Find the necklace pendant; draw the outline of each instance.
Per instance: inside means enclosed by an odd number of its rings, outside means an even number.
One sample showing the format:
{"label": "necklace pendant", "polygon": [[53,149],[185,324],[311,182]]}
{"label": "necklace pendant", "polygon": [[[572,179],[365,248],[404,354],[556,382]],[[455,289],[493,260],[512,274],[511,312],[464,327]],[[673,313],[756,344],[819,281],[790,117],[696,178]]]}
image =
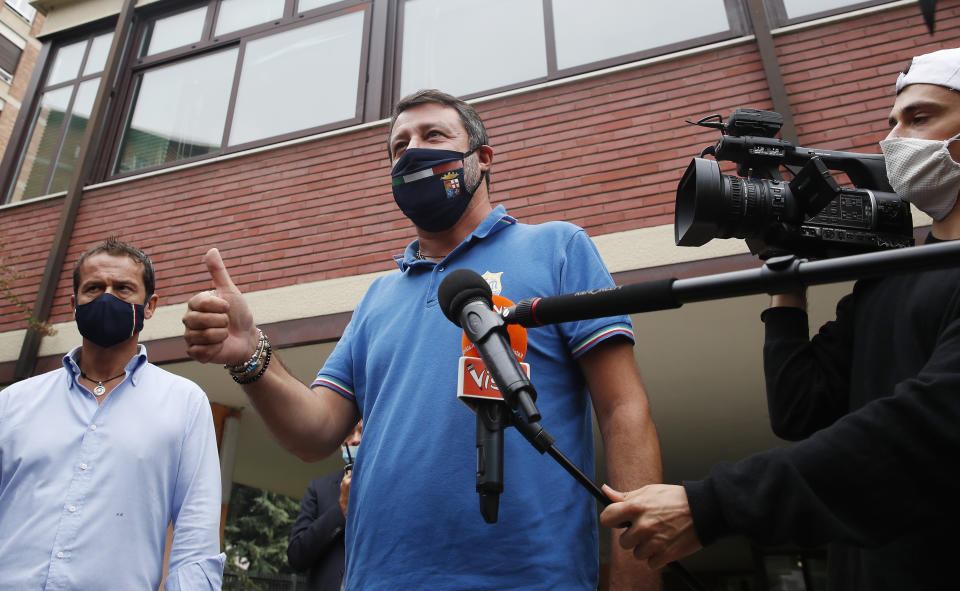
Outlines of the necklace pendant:
{"label": "necklace pendant", "polygon": [[93,393],[97,396],[102,396],[106,393],[106,388],[103,386],[102,381],[95,386]]}

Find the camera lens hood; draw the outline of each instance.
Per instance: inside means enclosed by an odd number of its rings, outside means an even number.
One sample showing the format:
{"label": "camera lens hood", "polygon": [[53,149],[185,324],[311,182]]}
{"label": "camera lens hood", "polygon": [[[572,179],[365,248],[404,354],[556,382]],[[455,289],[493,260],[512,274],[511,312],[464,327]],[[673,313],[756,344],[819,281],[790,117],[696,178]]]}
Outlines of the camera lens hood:
{"label": "camera lens hood", "polygon": [[703,158],[693,158],[683,175],[678,185],[675,206],[675,243],[679,246],[700,246],[716,237],[720,231],[718,220],[722,219],[722,204],[718,196],[722,194],[722,184],[720,167],[716,161]]}

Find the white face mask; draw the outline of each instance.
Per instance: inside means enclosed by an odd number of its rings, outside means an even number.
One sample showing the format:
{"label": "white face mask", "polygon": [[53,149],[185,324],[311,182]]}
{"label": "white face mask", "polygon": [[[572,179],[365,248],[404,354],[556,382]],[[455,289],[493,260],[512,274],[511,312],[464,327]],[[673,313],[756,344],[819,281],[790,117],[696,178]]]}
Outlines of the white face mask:
{"label": "white face mask", "polygon": [[952,211],[960,192],[960,163],[953,160],[948,150],[949,144],[960,136],[959,134],[947,140],[932,140],[913,138],[891,138],[880,141],[880,145],[885,158],[886,169],[891,186],[901,198],[905,199],[937,221],[942,220]]}
{"label": "white face mask", "polygon": [[351,464],[355,461],[359,446],[357,445],[341,445],[343,461],[347,464]]}

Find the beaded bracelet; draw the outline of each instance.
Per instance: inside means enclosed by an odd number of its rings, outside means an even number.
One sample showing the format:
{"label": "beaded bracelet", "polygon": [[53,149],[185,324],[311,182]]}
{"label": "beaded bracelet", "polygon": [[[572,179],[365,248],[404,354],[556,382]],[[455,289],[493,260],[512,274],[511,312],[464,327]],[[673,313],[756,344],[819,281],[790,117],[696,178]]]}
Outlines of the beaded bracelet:
{"label": "beaded bracelet", "polygon": [[243,385],[252,383],[259,379],[265,372],[269,364],[272,353],[272,348],[268,338],[259,328],[258,330],[259,335],[257,348],[249,360],[245,363],[234,366],[226,365],[224,366],[230,373],[233,380],[237,383]]}
{"label": "beaded bracelet", "polygon": [[258,329],[258,344],[248,361],[237,365],[224,364],[224,368],[233,374],[241,374],[249,373],[255,370],[259,362],[260,357],[263,355],[263,351],[266,345],[266,337],[262,330]]}
{"label": "beaded bracelet", "polygon": [[240,385],[245,385],[250,384],[260,379],[267,370],[271,357],[272,349],[268,340],[262,360],[262,364],[256,374],[251,377],[246,377],[246,375],[231,374],[233,380]]}

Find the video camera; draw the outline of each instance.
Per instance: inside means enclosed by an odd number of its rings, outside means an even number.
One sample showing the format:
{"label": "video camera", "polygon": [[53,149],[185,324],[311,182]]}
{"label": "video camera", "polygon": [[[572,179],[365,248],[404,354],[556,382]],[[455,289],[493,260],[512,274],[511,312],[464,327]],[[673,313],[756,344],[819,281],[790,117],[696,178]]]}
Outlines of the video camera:
{"label": "video camera", "polygon": [[[887,179],[883,155],[802,148],[774,137],[783,125],[783,117],[777,112],[741,108],[735,110],[724,125],[721,115],[708,116],[693,124],[721,130],[722,136],[717,144],[704,149],[699,158],[693,158],[678,185],[675,206],[675,243],[681,246],[700,246],[714,238],[745,238],[750,251],[764,259],[778,254],[791,254],[805,258],[827,258],[876,250],[905,247],[913,244],[912,218],[908,203],[895,194]],[[856,188],[841,187],[829,170],[844,171]],[[737,162],[737,176],[721,174],[718,161]],[[794,176],[789,182],[782,179],[781,166]],[[715,160],[704,159],[706,155],[713,155]]]}

